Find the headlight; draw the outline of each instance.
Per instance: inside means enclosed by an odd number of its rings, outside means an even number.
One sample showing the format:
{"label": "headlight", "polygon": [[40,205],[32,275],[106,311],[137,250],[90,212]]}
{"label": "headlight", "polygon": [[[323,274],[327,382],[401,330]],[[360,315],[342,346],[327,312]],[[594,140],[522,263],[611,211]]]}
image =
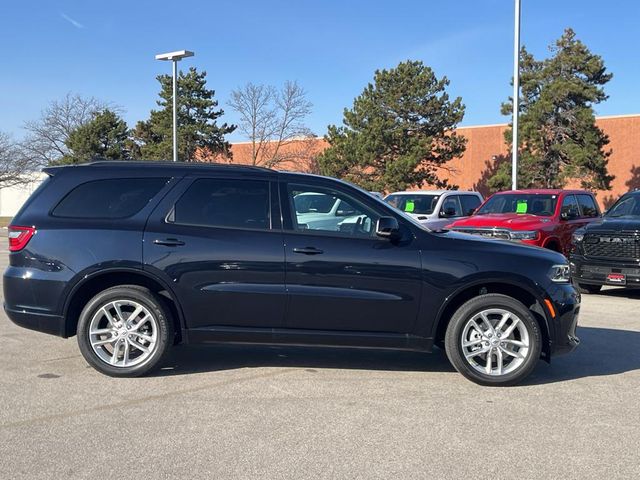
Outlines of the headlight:
{"label": "headlight", "polygon": [[538,232],[536,231],[510,231],[510,238],[513,240],[534,240],[538,237]]}
{"label": "headlight", "polygon": [[549,276],[552,281],[558,283],[569,283],[571,279],[571,275],[570,266],[567,264],[563,264],[561,265],[554,265],[551,269]]}
{"label": "headlight", "polygon": [[584,238],[584,234],[582,233],[575,233],[572,235],[572,239],[573,243],[577,243],[582,242]]}

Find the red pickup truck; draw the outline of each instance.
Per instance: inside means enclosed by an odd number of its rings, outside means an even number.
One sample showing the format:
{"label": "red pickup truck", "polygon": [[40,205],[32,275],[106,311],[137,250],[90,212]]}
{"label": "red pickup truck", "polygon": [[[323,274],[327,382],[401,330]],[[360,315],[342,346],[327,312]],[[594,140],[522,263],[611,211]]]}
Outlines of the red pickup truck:
{"label": "red pickup truck", "polygon": [[592,193],[581,190],[565,190],[537,189],[500,192],[490,196],[469,218],[455,222],[447,227],[455,231],[481,235],[487,237],[517,241],[554,250],[567,255],[570,250],[572,234],[575,230],[599,218],[601,213]]}

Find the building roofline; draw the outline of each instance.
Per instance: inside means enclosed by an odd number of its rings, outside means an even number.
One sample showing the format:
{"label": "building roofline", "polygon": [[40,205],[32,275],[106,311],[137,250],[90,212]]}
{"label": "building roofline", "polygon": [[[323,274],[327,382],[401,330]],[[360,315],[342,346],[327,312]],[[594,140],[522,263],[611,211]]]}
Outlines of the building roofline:
{"label": "building roofline", "polygon": [[[459,126],[454,130],[469,129],[485,128],[498,127],[508,127],[509,123],[497,123],[493,124],[475,125],[469,125]],[[621,118],[627,118],[640,117],[640,113],[634,113],[630,114],[607,115],[599,116],[595,116],[595,120],[603,120]]]}

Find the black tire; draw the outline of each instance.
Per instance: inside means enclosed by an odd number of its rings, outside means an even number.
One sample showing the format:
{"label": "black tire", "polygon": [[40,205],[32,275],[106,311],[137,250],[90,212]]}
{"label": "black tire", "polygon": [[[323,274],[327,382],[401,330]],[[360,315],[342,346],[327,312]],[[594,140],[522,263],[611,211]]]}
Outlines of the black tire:
{"label": "black tire", "polygon": [[[478,384],[488,386],[507,386],[517,384],[526,378],[534,369],[540,357],[542,342],[542,337],[539,324],[529,309],[519,301],[511,297],[500,294],[486,294],[474,298],[466,302],[455,312],[448,325],[445,336],[445,348],[448,358],[457,371],[470,380]],[[491,375],[477,371],[467,360],[464,355],[462,341],[465,326],[476,314],[489,309],[501,309],[516,315],[521,321],[529,337],[529,348],[528,353],[523,362],[513,370],[502,375]]]}
{"label": "black tire", "polygon": [[581,293],[588,294],[596,294],[600,292],[602,288],[602,285],[583,284],[579,284],[579,289]]}
{"label": "black tire", "polygon": [[[174,336],[174,324],[169,309],[167,309],[163,300],[148,289],[137,285],[123,285],[107,289],[94,296],[86,305],[80,315],[77,328],[78,345],[83,356],[88,363],[99,372],[114,377],[135,377],[144,375],[161,365],[173,344]],[[108,363],[97,354],[91,344],[90,333],[90,327],[92,319],[102,308],[117,300],[131,301],[143,306],[153,317],[154,325],[156,329],[155,342],[144,360],[140,363],[132,366],[115,366]]]}

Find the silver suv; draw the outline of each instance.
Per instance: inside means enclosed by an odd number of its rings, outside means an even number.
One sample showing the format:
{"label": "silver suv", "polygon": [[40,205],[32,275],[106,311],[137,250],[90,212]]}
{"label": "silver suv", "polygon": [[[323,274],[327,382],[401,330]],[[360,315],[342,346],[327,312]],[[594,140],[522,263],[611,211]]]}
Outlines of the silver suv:
{"label": "silver suv", "polygon": [[384,201],[411,216],[426,226],[432,229],[440,229],[445,227],[453,221],[469,216],[483,203],[483,197],[479,192],[446,190],[421,190],[390,193],[385,197]]}

